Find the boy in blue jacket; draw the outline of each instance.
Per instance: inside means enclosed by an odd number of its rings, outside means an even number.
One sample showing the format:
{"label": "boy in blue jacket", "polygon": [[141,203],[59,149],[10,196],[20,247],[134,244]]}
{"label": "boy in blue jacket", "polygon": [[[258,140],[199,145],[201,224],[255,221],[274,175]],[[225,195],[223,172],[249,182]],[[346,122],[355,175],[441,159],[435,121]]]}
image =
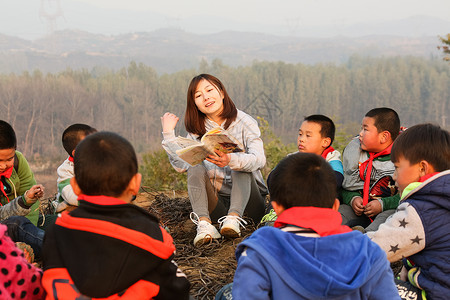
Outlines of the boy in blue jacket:
{"label": "boy in blue jacket", "polygon": [[338,210],[339,202],[336,198],[336,178],[331,166],[320,156],[310,153],[298,153],[285,157],[272,172],[267,180],[273,207],[278,217],[273,227],[267,226],[259,229],[239,245],[236,251],[238,264],[234,279],[232,293],[234,299],[390,299],[398,299],[399,297],[390,266],[383,251],[366,236],[341,224],[342,218]]}
{"label": "boy in blue jacket", "polygon": [[400,204],[394,214],[376,231],[366,234],[386,252],[388,260],[392,262],[403,259],[404,266],[400,276],[400,280],[396,280],[400,295],[402,299],[449,299],[450,291],[450,222],[450,133],[436,125],[428,124],[420,124],[407,129],[394,143],[391,153],[391,158],[395,166],[394,178],[401,194]]}

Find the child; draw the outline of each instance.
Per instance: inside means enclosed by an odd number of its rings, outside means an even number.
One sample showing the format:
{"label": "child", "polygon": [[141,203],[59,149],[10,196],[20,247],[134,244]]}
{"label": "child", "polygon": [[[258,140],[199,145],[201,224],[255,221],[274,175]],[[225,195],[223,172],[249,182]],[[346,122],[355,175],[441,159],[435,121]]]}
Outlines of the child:
{"label": "child", "polygon": [[[30,168],[26,159],[19,151],[16,151],[17,143],[15,132],[10,124],[0,119],[0,204],[2,207],[2,215],[1,219],[5,219],[13,215],[25,215],[36,226],[39,214],[38,208],[40,203],[38,199],[43,196],[44,188],[42,185],[37,185],[33,173]],[[17,198],[17,202],[7,205],[11,201]]]}
{"label": "child", "polygon": [[[251,116],[237,109],[221,81],[217,78],[209,74],[200,74],[192,79],[188,88],[185,124],[189,139],[195,140],[199,139],[208,131],[219,126],[225,129],[245,147],[244,152],[226,154],[216,149],[216,155],[210,155],[200,164],[192,166],[183,160],[176,154],[176,150],[181,149],[174,134],[174,130],[179,118],[171,113],[165,113],[161,119],[164,139],[161,144],[168,155],[171,165],[179,172],[187,172],[187,181],[189,198],[192,208],[191,219],[197,226],[197,233],[194,239],[194,245],[199,246],[222,237],[236,238],[241,235],[240,227],[245,225],[246,221],[242,219],[244,213],[258,223],[264,213],[267,190],[260,169],[264,167],[266,160],[263,144],[257,122]],[[217,220],[220,224],[220,234],[211,222]]]}
{"label": "child", "polygon": [[384,252],[366,236],[341,224],[341,217],[337,210],[340,202],[336,197],[336,178],[330,165],[322,157],[309,153],[298,153],[285,157],[271,173],[268,179],[269,192],[274,209],[279,216],[273,227],[266,226],[259,229],[237,246],[236,254],[238,264],[233,283],[233,299],[388,299],[399,298],[391,269]]}
{"label": "child", "polygon": [[114,297],[128,299],[188,299],[189,282],[173,261],[175,248],[171,236],[158,225],[158,219],[141,208],[130,203],[131,199],[138,193],[141,181],[135,151],[129,142],[115,133],[107,132],[98,132],[88,136],[77,146],[74,158],[74,176],[71,180],[72,187],[79,200],[78,208],[70,212],[64,211],[53,226],[48,229],[44,240],[43,257],[44,275],[42,280],[48,299],[79,299],[88,297],[99,298]]}
{"label": "child", "polygon": [[340,153],[331,146],[334,140],[335,134],[335,125],[331,119],[323,115],[311,115],[306,117],[300,127],[297,142],[299,152],[308,153],[314,153],[323,157],[331,166],[335,172],[338,191],[341,188],[343,179],[343,166],[340,157]]}
{"label": "child", "polygon": [[[304,119],[300,127],[297,140],[298,152],[307,153],[313,153],[321,156],[330,164],[334,171],[336,178],[337,188],[337,192],[340,193],[343,179],[343,166],[340,157],[340,153],[331,146],[335,136],[335,125],[331,119],[323,115],[310,115]],[[266,225],[273,225],[273,222],[276,220],[277,216],[274,210],[270,209],[269,213],[264,216],[260,221]]]}
{"label": "child", "polygon": [[394,178],[401,194],[401,202],[396,211],[377,231],[366,234],[384,250],[389,260],[393,262],[403,258],[404,265],[400,280],[396,282],[401,296],[408,294],[412,297],[406,299],[437,299],[448,299],[450,292],[450,266],[449,262],[450,252],[450,133],[433,124],[422,124],[411,127],[401,134],[392,147],[391,158],[395,165]]}
{"label": "child", "polygon": [[400,132],[400,121],[397,113],[389,108],[383,107],[370,110],[362,120],[362,128],[358,137],[353,139],[344,150],[343,157],[344,178],[342,194],[343,204],[340,208],[344,223],[350,226],[360,225],[365,227],[365,231],[373,231],[393,213],[398,205],[399,199],[392,177],[394,170],[394,166],[390,159],[392,144]]}
{"label": "child", "polygon": [[44,299],[44,291],[41,285],[41,281],[42,271],[29,263],[27,261],[24,257],[22,252],[16,246],[11,239],[6,233],[7,229],[5,225],[0,225],[0,267],[1,271],[0,276],[0,299]]}
{"label": "child", "polygon": [[55,207],[55,212],[58,213],[66,209],[71,210],[78,206],[77,194],[75,195],[69,181],[74,176],[73,165],[73,157],[76,145],[88,135],[97,131],[96,129],[84,124],[74,124],[66,128],[62,136],[62,144],[69,156],[57,169],[57,186],[58,190],[57,199],[54,203]]}

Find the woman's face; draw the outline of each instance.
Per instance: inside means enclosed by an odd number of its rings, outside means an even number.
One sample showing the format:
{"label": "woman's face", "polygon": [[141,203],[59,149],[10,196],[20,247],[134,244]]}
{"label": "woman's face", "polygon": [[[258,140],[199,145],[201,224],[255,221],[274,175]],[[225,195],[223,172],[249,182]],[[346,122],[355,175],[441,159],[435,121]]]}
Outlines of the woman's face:
{"label": "woman's face", "polygon": [[219,116],[223,110],[223,100],[224,96],[222,92],[218,90],[215,86],[208,81],[203,79],[198,84],[194,96],[194,100],[196,105],[199,110],[203,113],[210,119],[220,125],[222,120]]}

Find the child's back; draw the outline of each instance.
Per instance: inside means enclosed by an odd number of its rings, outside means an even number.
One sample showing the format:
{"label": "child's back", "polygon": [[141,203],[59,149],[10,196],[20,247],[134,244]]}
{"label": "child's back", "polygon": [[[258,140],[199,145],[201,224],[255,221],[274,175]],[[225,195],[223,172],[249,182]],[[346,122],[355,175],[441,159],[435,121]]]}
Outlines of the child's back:
{"label": "child's back", "polygon": [[163,299],[188,299],[189,283],[183,275],[177,277],[177,267],[172,261],[175,249],[171,236],[159,226],[157,218],[140,208],[129,203],[139,189],[141,176],[138,172],[136,156],[132,147],[126,140],[113,133],[101,132],[89,136],[79,144],[74,158],[75,174],[71,184],[79,198],[79,208],[70,212],[63,212],[53,228],[48,229],[44,246],[44,273],[43,284],[50,299],[60,297],[72,299],[84,296],[103,298],[119,294],[123,297],[133,299],[149,299],[157,296]]}
{"label": "child's back", "polygon": [[333,299],[394,299],[398,296],[390,266],[383,251],[360,232],[352,231],[349,227],[340,225],[342,220],[337,210],[339,202],[335,197],[336,182],[332,169],[326,161],[316,155],[307,153],[297,153],[284,158],[269,176],[268,183],[273,207],[279,216],[274,226],[260,228],[238,246],[236,253],[238,264],[233,283],[233,298],[240,299],[316,299],[322,298]]}

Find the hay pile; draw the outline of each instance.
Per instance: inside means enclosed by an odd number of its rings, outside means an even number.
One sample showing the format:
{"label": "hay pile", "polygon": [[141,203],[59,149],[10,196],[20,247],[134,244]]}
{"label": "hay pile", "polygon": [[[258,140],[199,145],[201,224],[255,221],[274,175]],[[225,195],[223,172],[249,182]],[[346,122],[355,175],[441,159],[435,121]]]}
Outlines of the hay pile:
{"label": "hay pile", "polygon": [[255,230],[255,226],[250,219],[244,219],[249,223],[242,232],[242,237],[237,239],[221,239],[200,247],[193,247],[193,240],[196,234],[196,225],[190,220],[189,215],[192,210],[188,198],[186,197],[171,198],[163,194],[156,194],[152,202],[148,207],[149,211],[160,218],[162,226],[168,229],[174,240],[176,248],[175,260],[181,269],[187,276],[191,284],[191,295],[196,299],[213,299],[215,295],[221,287],[233,281],[234,272],[236,268],[235,250],[237,245],[247,236]]}

